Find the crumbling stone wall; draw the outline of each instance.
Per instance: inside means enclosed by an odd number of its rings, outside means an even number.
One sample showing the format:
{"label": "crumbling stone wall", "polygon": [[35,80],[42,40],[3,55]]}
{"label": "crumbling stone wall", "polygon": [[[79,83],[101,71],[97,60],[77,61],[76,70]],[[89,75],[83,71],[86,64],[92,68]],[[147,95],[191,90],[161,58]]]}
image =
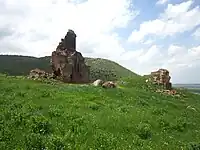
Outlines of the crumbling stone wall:
{"label": "crumbling stone wall", "polygon": [[52,52],[51,65],[53,73],[55,78],[57,77],[64,81],[64,82],[71,83],[85,83],[89,82],[89,65],[88,67],[85,63],[85,60],[81,53],[77,51],[76,50],[76,35],[73,30],[68,30],[68,31],[64,39],[61,39],[61,41],[57,47],[56,49],[57,50]]}
{"label": "crumbling stone wall", "polygon": [[172,87],[172,85],[170,81],[171,77],[169,75],[169,71],[165,69],[160,69],[157,71],[151,72],[151,79],[150,79],[154,84],[163,85],[164,88],[167,89],[171,89]]}
{"label": "crumbling stone wall", "polygon": [[32,70],[31,70],[29,74],[29,78],[46,78],[50,75],[44,71],[37,68]]}

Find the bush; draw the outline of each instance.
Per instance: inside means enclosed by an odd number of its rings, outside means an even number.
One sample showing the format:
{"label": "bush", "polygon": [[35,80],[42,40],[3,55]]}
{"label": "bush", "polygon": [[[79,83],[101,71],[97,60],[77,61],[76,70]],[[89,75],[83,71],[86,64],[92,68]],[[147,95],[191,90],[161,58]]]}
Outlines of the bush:
{"label": "bush", "polygon": [[49,121],[48,119],[43,116],[33,116],[31,119],[31,128],[32,132],[37,134],[37,133],[45,135],[46,134],[50,134],[52,131],[52,125]]}
{"label": "bush", "polygon": [[189,143],[188,146],[188,150],[200,150],[200,143],[191,142],[193,143]]}
{"label": "bush", "polygon": [[137,127],[137,133],[141,139],[146,139],[151,138],[152,134],[151,129],[151,125],[149,124],[144,123],[140,123]]}

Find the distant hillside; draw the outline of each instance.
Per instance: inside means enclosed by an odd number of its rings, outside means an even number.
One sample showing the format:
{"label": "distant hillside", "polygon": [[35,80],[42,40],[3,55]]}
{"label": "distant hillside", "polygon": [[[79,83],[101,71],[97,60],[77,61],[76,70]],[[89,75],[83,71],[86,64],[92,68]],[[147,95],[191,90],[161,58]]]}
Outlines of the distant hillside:
{"label": "distant hillside", "polygon": [[173,87],[182,88],[186,89],[191,92],[198,94],[200,94],[200,84],[174,84]]}
{"label": "distant hillside", "polygon": [[[27,56],[6,55],[5,55],[0,55],[0,73],[7,73],[10,75],[25,75],[29,74],[29,71],[36,68],[39,68],[48,72],[51,72],[50,63],[50,57],[48,56],[39,58]],[[85,60],[87,65],[91,66],[90,69],[91,70],[90,74],[91,78],[89,79],[94,80],[99,78],[103,80],[114,80],[118,79],[122,77],[137,76],[137,74],[136,74],[131,71],[112,61],[104,59],[98,58],[86,58]]]}

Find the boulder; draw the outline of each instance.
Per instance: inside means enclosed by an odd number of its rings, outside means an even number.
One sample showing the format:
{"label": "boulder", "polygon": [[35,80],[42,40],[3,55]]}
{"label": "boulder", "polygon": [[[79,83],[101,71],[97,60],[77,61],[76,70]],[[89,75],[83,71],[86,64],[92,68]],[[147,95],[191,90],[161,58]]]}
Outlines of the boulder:
{"label": "boulder", "polygon": [[102,86],[104,88],[116,88],[116,84],[115,83],[111,81],[109,81],[105,82]]}
{"label": "boulder", "polygon": [[95,86],[102,86],[103,82],[103,81],[99,79],[93,82],[94,87]]}

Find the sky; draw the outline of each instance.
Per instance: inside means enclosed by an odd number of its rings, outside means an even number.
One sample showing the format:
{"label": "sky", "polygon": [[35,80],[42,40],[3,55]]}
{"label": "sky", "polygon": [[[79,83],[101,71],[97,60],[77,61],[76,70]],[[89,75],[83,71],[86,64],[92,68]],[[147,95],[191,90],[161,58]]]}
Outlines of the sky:
{"label": "sky", "polygon": [[21,55],[40,57],[45,56],[50,56],[57,46],[60,41],[65,35],[69,29],[74,30],[77,35],[77,51],[80,51],[84,57],[89,57],[110,59],[131,70],[141,75],[147,74],[160,68],[164,68],[169,70],[171,77],[172,83],[200,83],[200,0],[39,0],[0,0],[0,54]]}

